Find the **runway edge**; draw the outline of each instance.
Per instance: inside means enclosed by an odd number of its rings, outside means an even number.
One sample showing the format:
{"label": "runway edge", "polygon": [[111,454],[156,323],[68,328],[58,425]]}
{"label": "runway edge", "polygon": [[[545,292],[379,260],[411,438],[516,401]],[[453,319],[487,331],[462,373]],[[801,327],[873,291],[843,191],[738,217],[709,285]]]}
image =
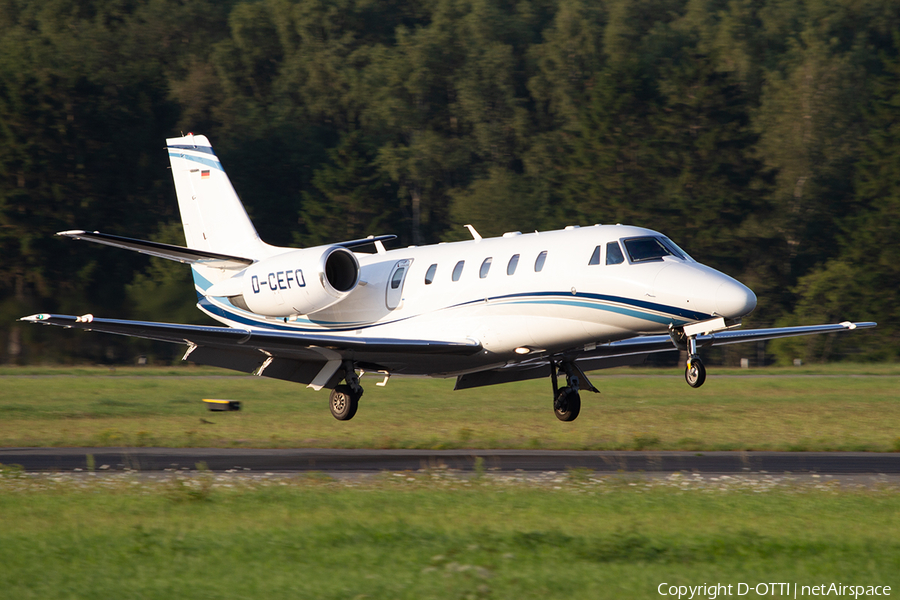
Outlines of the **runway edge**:
{"label": "runway edge", "polygon": [[19,465],[27,471],[72,471],[89,469],[118,471],[127,470],[139,471],[190,470],[202,465],[211,471],[294,472],[315,471],[338,472],[366,472],[415,470],[431,468],[447,468],[468,471],[478,468],[500,471],[563,471],[571,469],[588,469],[603,473],[630,472],[666,473],[671,472],[730,473],[900,474],[900,453],[836,452],[786,452],[560,451],[468,449],[457,450],[281,449],[156,448],[6,448],[0,449],[0,465]]}

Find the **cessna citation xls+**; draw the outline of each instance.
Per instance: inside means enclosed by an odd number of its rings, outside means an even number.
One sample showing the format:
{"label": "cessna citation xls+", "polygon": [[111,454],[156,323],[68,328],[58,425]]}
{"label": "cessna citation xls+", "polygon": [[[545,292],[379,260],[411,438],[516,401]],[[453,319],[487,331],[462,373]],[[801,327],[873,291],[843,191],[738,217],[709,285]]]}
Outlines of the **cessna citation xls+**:
{"label": "cessna citation xls+", "polygon": [[354,417],[363,391],[359,379],[363,372],[404,375],[456,377],[456,390],[550,376],[555,414],[562,421],[573,421],[580,412],[582,390],[597,391],[584,372],[640,362],[650,353],[680,349],[689,353],[685,377],[693,388],[702,385],[707,375],[697,348],[876,326],[869,322],[751,330],[736,329],[756,305],[755,293],[734,279],[697,262],[664,235],[648,229],[619,225],[597,225],[484,239],[471,227],[469,241],[386,250],[382,242],[396,236],[381,236],[300,249],[270,246],[259,238],[206,136],[191,135],[166,140],[186,241],[183,247],[77,230],[57,234],[191,264],[200,310],[227,326],[217,327],[44,314],[23,317],[23,321],[132,336],[187,345],[185,360],[302,383],[316,389],[329,388],[331,413],[340,421]]}

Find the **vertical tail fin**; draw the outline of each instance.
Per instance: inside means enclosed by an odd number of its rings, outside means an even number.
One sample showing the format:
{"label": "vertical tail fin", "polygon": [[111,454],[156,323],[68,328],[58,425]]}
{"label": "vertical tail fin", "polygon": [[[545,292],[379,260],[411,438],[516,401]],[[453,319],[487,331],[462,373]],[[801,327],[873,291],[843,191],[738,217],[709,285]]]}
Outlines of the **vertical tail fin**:
{"label": "vertical tail fin", "polygon": [[167,147],[187,245],[191,248],[257,259],[270,255],[269,246],[261,241],[227,175],[206,136],[189,134],[184,137],[167,139]]}

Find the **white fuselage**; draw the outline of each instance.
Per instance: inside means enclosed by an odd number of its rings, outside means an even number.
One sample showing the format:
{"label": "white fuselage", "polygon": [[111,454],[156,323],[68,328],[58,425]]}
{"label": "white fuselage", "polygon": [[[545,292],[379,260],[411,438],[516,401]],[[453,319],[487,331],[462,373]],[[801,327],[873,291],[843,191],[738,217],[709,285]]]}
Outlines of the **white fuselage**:
{"label": "white fuselage", "polygon": [[[665,237],[649,229],[617,225],[596,226],[532,233],[400,249],[372,254],[356,253],[360,268],[360,283],[343,300],[314,314],[266,318],[236,307],[223,297],[202,297],[199,307],[218,320],[234,327],[275,329],[353,337],[404,339],[478,340],[484,351],[464,364],[455,361],[416,370],[433,375],[451,375],[463,370],[506,364],[532,352],[552,352],[624,339],[639,335],[665,332],[671,327],[718,317],[736,319],[751,312],[757,301],[752,291],[730,277],[689,258],[670,255],[643,261],[634,260],[622,240]],[[607,264],[608,243],[617,242],[625,259],[618,264]],[[195,279],[200,295],[210,284],[195,273]]]}

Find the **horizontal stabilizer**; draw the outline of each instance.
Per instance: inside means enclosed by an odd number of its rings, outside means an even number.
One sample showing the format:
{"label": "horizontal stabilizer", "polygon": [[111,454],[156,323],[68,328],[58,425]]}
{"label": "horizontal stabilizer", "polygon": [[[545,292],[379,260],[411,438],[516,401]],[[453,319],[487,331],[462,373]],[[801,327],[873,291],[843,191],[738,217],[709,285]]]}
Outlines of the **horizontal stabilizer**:
{"label": "horizontal stabilizer", "polygon": [[396,239],[397,235],[383,235],[379,236],[371,236],[367,238],[343,242],[339,242],[334,245],[350,249],[385,241]]}
{"label": "horizontal stabilizer", "polygon": [[60,236],[83,240],[129,250],[169,260],[191,264],[197,263],[209,266],[230,269],[242,269],[256,261],[251,259],[221,254],[203,250],[198,250],[156,242],[139,240],[97,232],[88,232],[80,230],[73,230],[56,233]]}

